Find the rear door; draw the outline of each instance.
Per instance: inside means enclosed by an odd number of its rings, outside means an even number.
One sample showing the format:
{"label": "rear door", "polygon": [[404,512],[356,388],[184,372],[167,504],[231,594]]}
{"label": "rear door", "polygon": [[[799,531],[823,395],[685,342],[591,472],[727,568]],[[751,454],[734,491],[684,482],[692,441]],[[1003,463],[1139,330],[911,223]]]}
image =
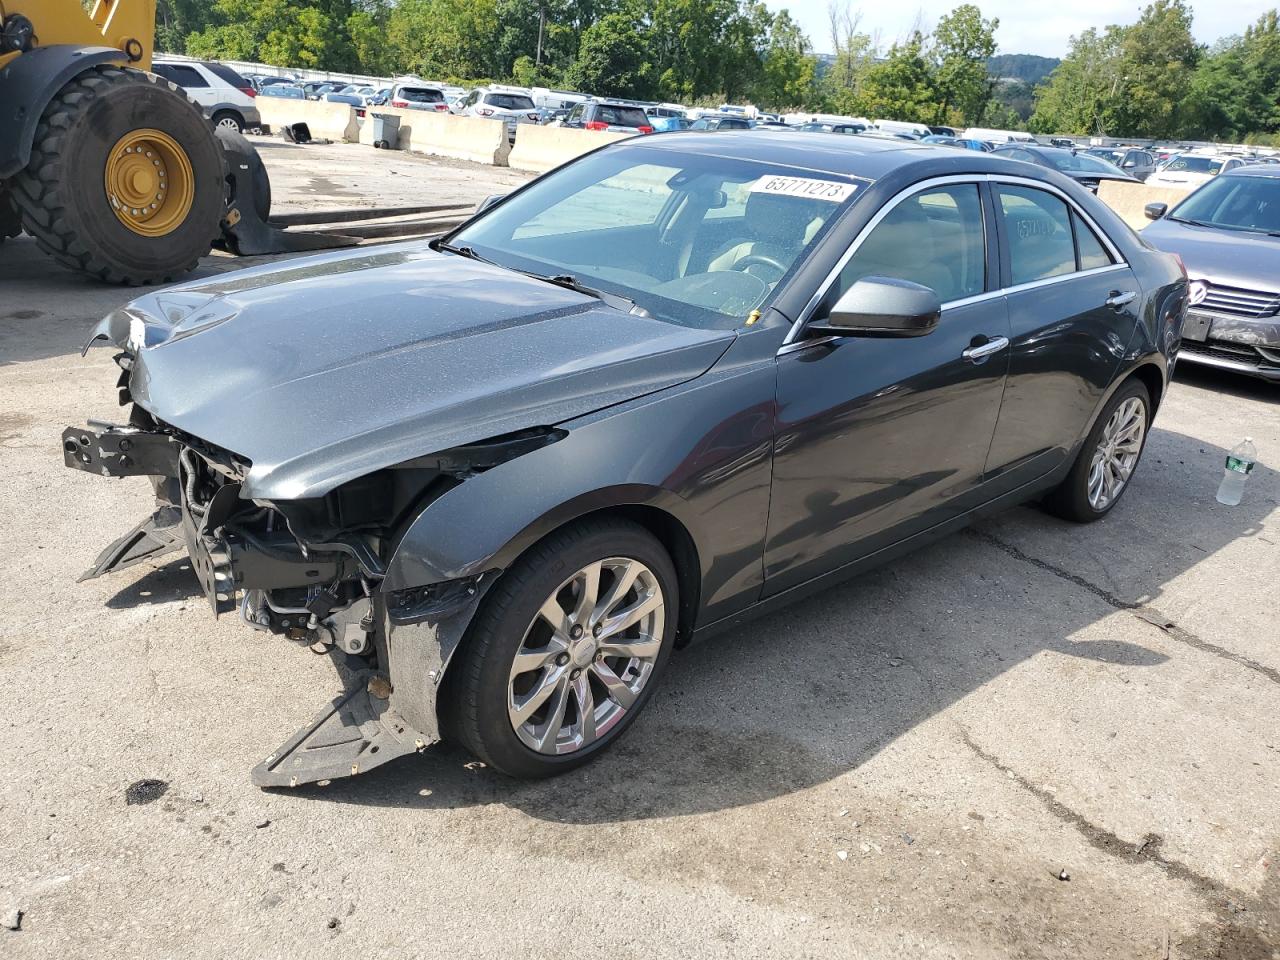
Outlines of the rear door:
{"label": "rear door", "polygon": [[1008,379],[987,466],[989,476],[999,492],[1010,490],[1059,466],[1072,451],[1118,367],[1135,331],[1140,290],[1134,275],[1118,251],[1066,195],[1045,184],[1020,181],[993,183],[1011,335]]}

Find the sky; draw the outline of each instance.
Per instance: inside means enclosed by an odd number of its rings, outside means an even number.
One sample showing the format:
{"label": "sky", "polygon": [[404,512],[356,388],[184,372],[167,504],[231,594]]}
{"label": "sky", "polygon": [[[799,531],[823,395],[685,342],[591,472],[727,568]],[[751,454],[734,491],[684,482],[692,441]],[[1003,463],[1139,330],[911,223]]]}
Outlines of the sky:
{"label": "sky", "polygon": [[[1133,23],[1145,4],[1132,0],[1076,0],[1065,4],[1034,0],[974,0],[987,18],[996,17],[1001,22],[996,35],[1000,53],[1028,53],[1061,58],[1067,50],[1070,36],[1093,26],[1100,28],[1113,23]],[[919,16],[930,29],[938,18],[966,0],[946,0],[933,2],[871,5],[848,0],[851,10],[862,11],[860,30],[873,34],[878,30],[884,47],[909,32]],[[1196,15],[1193,30],[1199,41],[1210,44],[1221,36],[1243,32],[1244,28],[1278,3],[1274,0],[1189,0]],[[768,0],[770,8],[788,8],[813,42],[816,53],[832,53],[828,14],[828,0]]]}

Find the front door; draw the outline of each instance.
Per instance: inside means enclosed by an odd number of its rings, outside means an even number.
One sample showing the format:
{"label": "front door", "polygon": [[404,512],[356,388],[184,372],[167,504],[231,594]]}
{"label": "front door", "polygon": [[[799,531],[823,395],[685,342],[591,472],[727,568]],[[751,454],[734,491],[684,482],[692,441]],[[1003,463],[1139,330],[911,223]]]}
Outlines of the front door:
{"label": "front door", "polygon": [[866,236],[817,310],[816,317],[856,280],[866,276],[887,276],[919,282],[936,290],[945,307],[935,330],[918,338],[841,338],[786,346],[778,359],[774,471],[766,549],[766,595],[786,589],[965,511],[985,498],[981,486],[1005,382],[1009,329],[1005,301],[987,277],[988,237],[986,209],[977,183],[929,186],[899,202]]}

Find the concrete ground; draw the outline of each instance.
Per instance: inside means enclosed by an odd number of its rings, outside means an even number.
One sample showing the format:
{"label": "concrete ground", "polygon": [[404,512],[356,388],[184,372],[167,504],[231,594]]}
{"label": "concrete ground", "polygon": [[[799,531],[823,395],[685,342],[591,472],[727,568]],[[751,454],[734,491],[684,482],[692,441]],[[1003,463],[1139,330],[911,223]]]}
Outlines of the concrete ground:
{"label": "concrete ground", "polygon": [[[0,722],[0,914],[23,910],[20,931],[0,930],[4,958],[596,957],[1224,958],[1280,958],[1280,448],[1280,390],[1184,367],[1167,397],[1133,488],[1105,522],[1079,528],[1023,507],[799,605],[677,656],[646,713],[616,750],[586,769],[546,783],[512,783],[445,746],[331,786],[267,793],[250,786],[247,771],[337,691],[329,659],[211,616],[180,560],[76,585],[99,549],[151,509],[145,481],[107,481],[63,468],[58,439],[64,424],[116,414],[110,351],[77,352],[92,322],[130,296],[62,271],[21,240],[0,247],[0,668],[7,704]],[[347,190],[349,203],[369,202],[390,183],[473,201],[524,179],[508,172],[380,154],[356,146],[266,150],[280,200],[302,205]],[[1213,501],[1226,449],[1250,433],[1263,457],[1236,509]],[[211,257],[207,271],[238,265]]]}

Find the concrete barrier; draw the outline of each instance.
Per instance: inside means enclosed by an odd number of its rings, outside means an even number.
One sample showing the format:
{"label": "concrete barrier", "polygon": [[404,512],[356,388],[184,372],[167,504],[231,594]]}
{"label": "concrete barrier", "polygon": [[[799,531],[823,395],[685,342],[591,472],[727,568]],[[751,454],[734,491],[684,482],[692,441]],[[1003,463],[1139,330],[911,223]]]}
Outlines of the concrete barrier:
{"label": "concrete barrier", "polygon": [[254,99],[262,121],[276,131],[290,124],[303,122],[307,124],[313,138],[320,138],[353,143],[358,141],[360,128],[357,120],[355,107],[347,104],[291,99],[280,97],[260,96]]}
{"label": "concrete barrier", "polygon": [[1098,197],[1105,203],[1134,229],[1139,230],[1149,222],[1145,216],[1144,209],[1147,204],[1155,202],[1166,203],[1170,208],[1180,201],[1190,192],[1190,188],[1180,188],[1149,186],[1145,184],[1102,180],[1099,186]]}
{"label": "concrete barrier", "polygon": [[369,145],[373,144],[371,113],[397,116],[400,120],[398,149],[431,155],[505,167],[511,148],[506,135],[505,123],[499,120],[461,116],[436,112],[395,108],[370,107],[361,128],[359,142]]}
{"label": "concrete barrier", "polygon": [[562,127],[534,125],[522,125],[517,128],[516,140],[508,161],[513,169],[542,173],[607,143],[628,138],[631,134],[601,132]]}

